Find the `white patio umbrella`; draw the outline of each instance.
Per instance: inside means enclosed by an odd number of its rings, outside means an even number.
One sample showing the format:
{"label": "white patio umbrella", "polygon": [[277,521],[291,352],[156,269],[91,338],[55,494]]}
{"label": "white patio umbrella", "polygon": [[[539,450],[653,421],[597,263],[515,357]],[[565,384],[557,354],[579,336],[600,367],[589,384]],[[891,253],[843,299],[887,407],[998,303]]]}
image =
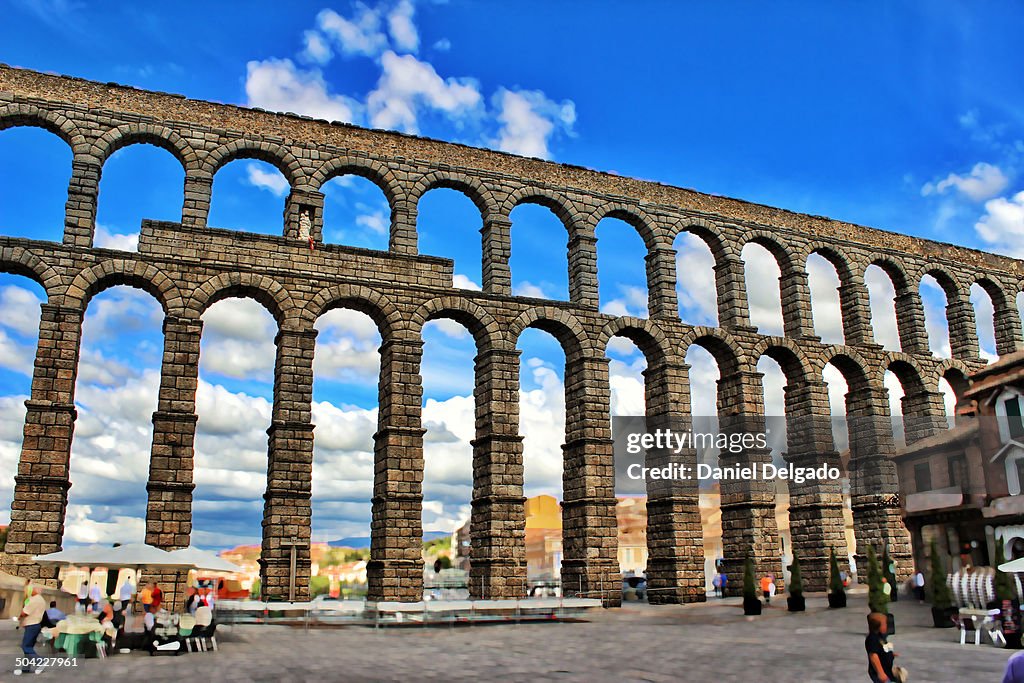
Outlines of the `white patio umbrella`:
{"label": "white patio umbrella", "polygon": [[184,566],[199,570],[232,573],[241,573],[244,569],[208,551],[202,550],[192,546],[169,552],[170,558]]}
{"label": "white patio umbrella", "polygon": [[1024,558],[1019,558],[998,566],[999,571],[1011,573],[1016,572],[1024,572]]}
{"label": "white patio umbrella", "polygon": [[73,548],[55,553],[33,557],[34,561],[41,564],[55,564],[59,565],[115,568],[168,567],[188,568],[189,566],[170,558],[170,552],[145,544],[127,544],[115,547],[97,547]]}

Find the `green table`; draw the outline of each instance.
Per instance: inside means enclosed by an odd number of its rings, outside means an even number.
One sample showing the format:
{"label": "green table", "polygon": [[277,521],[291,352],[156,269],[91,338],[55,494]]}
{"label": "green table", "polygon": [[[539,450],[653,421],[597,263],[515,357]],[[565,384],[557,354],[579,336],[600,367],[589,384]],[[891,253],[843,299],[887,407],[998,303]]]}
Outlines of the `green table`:
{"label": "green table", "polygon": [[54,641],[54,645],[56,649],[65,651],[69,657],[75,657],[83,655],[84,644],[87,642],[98,643],[102,641],[103,631],[94,631],[89,633],[59,633]]}

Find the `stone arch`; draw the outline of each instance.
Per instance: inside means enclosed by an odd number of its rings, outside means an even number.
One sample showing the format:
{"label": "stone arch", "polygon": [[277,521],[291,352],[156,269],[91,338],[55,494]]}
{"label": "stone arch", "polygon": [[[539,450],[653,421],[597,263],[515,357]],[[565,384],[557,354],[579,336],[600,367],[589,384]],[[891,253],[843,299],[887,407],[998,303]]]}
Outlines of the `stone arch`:
{"label": "stone arch", "polygon": [[48,297],[52,296],[60,287],[62,280],[57,272],[32,252],[21,247],[2,247],[0,251],[0,272],[4,272],[27,277],[42,286]]}
{"label": "stone arch", "polygon": [[67,305],[84,310],[92,297],[111,286],[126,285],[141,289],[155,297],[167,315],[184,310],[184,298],[176,282],[160,269],[153,265],[140,261],[128,259],[110,259],[83,270],[77,274],[63,296]]}
{"label": "stone arch", "polygon": [[399,308],[383,294],[366,286],[350,284],[340,284],[319,291],[303,308],[302,317],[311,325],[324,314],[331,310],[339,308],[348,308],[365,314],[370,317],[377,326],[383,340],[387,340],[394,334],[402,330],[413,331],[413,323],[402,321]]}
{"label": "stone arch", "polygon": [[947,299],[947,305],[958,297],[960,290],[960,285],[957,277],[943,266],[938,264],[930,264],[921,270],[921,276],[929,275],[935,279],[943,290]]}
{"label": "stone arch", "polygon": [[510,348],[509,341],[502,332],[502,327],[495,318],[482,307],[470,300],[460,296],[443,296],[427,301],[413,314],[412,323],[419,331],[428,321],[447,318],[462,324],[473,335],[478,352],[498,348]]}
{"label": "stone arch", "polygon": [[608,202],[590,213],[588,222],[595,231],[602,220],[609,218],[621,220],[634,228],[643,240],[648,253],[656,246],[658,235],[658,223],[640,207],[620,202]]}
{"label": "stone arch", "polygon": [[562,347],[565,354],[567,363],[582,356],[592,356],[596,353],[594,344],[587,334],[586,329],[576,316],[564,310],[551,306],[542,306],[528,309],[518,316],[508,327],[509,339],[516,344],[523,331],[528,328],[535,328],[547,332],[556,338]]}
{"label": "stone arch", "polygon": [[238,139],[209,152],[203,160],[201,169],[212,177],[224,166],[231,161],[248,158],[267,162],[282,172],[293,190],[306,185],[306,173],[299,161],[286,146],[253,139]]}
{"label": "stone arch", "polygon": [[848,347],[836,346],[832,346],[824,348],[820,360],[820,365],[814,369],[819,377],[827,364],[831,364],[840,371],[847,383],[848,393],[867,389],[871,384],[870,364],[856,351]]}
{"label": "stone arch", "polygon": [[297,320],[295,313],[296,305],[285,287],[269,277],[255,274],[234,272],[221,274],[210,278],[198,286],[191,294],[186,308],[192,314],[188,317],[200,318],[209,307],[221,300],[234,297],[254,299],[268,310],[282,329],[286,320]]}
{"label": "stone arch", "polygon": [[713,222],[702,219],[687,218],[677,224],[672,236],[674,241],[679,234],[686,233],[693,234],[705,242],[711,251],[717,265],[720,265],[729,256],[738,256],[738,250],[723,238],[720,227]]}
{"label": "stone arch", "polygon": [[67,143],[75,155],[88,153],[88,142],[85,136],[74,121],[63,115],[28,104],[13,104],[0,108],[0,130],[17,127],[36,127],[44,129],[58,136]]}
{"label": "stone arch", "polygon": [[167,150],[179,161],[186,172],[198,165],[198,156],[192,146],[175,131],[163,126],[133,123],[122,125],[108,131],[92,145],[91,153],[99,162],[101,166],[117,151],[132,144],[148,144]]}
{"label": "stone arch", "polygon": [[972,371],[964,362],[958,359],[949,358],[944,360],[936,365],[934,369],[935,379],[935,384],[938,385],[939,378],[943,378],[947,380],[959,400],[963,394],[969,387],[969,377]]}
{"label": "stone arch", "polygon": [[824,242],[813,242],[808,245],[803,258],[805,271],[806,269],[806,259],[812,254],[818,254],[827,260],[835,269],[842,285],[849,282],[853,273],[853,268],[850,260],[842,251],[837,249],[833,246]]}
{"label": "stone arch", "polygon": [[324,185],[332,179],[345,175],[354,175],[364,178],[378,187],[383,193],[393,213],[398,202],[405,197],[405,193],[393,170],[385,164],[375,160],[370,159],[347,157],[329,159],[320,168],[315,171],[309,179],[309,185],[312,190],[321,191]]}
{"label": "stone arch", "polygon": [[700,326],[691,328],[683,336],[678,346],[677,355],[681,358],[685,358],[688,350],[693,344],[705,349],[713,356],[722,377],[739,372],[752,370],[753,366],[737,340],[729,333],[723,329]]}
{"label": "stone arch", "polygon": [[481,181],[468,175],[452,171],[434,171],[422,176],[409,191],[408,196],[409,202],[417,206],[425,194],[434,189],[450,189],[460,192],[471,200],[480,212],[482,221],[498,213],[498,204],[491,191],[487,189]]}
{"label": "stone arch", "polygon": [[890,371],[897,377],[906,395],[910,395],[921,392],[935,389],[928,386],[926,375],[913,357],[902,353],[889,352],[883,356],[883,371]]}
{"label": "stone arch", "polygon": [[786,379],[787,385],[810,380],[813,376],[814,372],[812,365],[801,347],[788,338],[784,337],[767,337],[759,341],[749,354],[755,367],[760,359],[765,356],[769,357],[779,365]]}
{"label": "stone arch", "polygon": [[536,204],[548,208],[557,216],[564,226],[570,238],[574,235],[574,210],[571,202],[567,197],[556,192],[540,188],[530,187],[522,187],[508,194],[502,204],[501,213],[506,216],[510,216],[511,212],[518,206],[524,204]]}
{"label": "stone arch", "polygon": [[893,284],[897,296],[911,287],[912,279],[908,273],[904,265],[892,256],[885,255],[873,257],[867,265],[868,268],[873,265],[879,267],[890,279]]}
{"label": "stone arch", "polygon": [[668,360],[672,354],[671,344],[664,332],[650,320],[633,317],[618,317],[608,322],[600,331],[595,343],[598,348],[605,349],[613,337],[620,336],[628,339],[636,345],[644,355],[649,366]]}

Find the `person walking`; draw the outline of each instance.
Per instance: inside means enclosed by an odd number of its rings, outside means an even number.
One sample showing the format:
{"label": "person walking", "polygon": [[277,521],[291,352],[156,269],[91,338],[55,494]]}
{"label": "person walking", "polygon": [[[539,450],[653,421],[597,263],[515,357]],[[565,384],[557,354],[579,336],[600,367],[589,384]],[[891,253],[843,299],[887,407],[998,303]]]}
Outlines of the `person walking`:
{"label": "person walking", "polygon": [[925,600],[925,578],[923,573],[918,569],[913,578],[913,587],[914,593],[920,604],[923,604]]}
{"label": "person walking", "polygon": [[770,604],[771,592],[771,584],[773,583],[770,575],[764,575],[760,581],[760,586],[763,596],[765,600],[766,604]]}
{"label": "person walking", "polygon": [[34,649],[42,627],[42,622],[47,609],[47,605],[38,586],[33,585],[30,590],[31,596],[19,616],[19,624],[23,631],[21,649],[27,660],[22,669],[23,673],[31,673],[35,668],[35,661],[38,656]]}
{"label": "person walking", "polygon": [[93,612],[97,612],[101,607],[100,603],[102,602],[104,597],[101,589],[99,583],[94,583],[89,591],[89,605],[86,611]]}
{"label": "person walking", "polygon": [[865,647],[868,657],[868,674],[872,683],[896,683],[903,680],[895,671],[900,668],[894,666],[894,659],[897,655],[886,638],[888,623],[886,615],[873,611],[867,618],[868,622],[869,632],[865,640]]}
{"label": "person walking", "polygon": [[125,581],[121,586],[118,594],[118,598],[121,605],[124,619],[126,620],[131,617],[132,611],[131,604],[135,591],[135,587],[130,577],[127,577]]}
{"label": "person walking", "polygon": [[83,581],[77,593],[78,603],[76,607],[76,612],[83,615],[87,610],[89,599],[89,586],[88,581]]}
{"label": "person walking", "polygon": [[139,594],[139,599],[142,605],[143,611],[144,613],[148,614],[153,612],[153,590],[151,584],[147,582],[143,586]]}

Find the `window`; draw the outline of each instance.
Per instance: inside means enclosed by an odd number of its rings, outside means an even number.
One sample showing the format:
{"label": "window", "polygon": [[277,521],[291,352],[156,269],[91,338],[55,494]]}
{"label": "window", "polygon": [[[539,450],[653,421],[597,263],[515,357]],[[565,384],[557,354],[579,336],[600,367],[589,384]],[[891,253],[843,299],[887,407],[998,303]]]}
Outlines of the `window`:
{"label": "window", "polygon": [[949,475],[949,487],[967,487],[967,483],[965,457],[962,455],[955,455],[949,457],[947,462]]}
{"label": "window", "polygon": [[1005,400],[1004,405],[1006,409],[1007,419],[1010,437],[1012,439],[1016,439],[1024,434],[1024,421],[1022,421],[1020,399],[1019,395]]}
{"label": "window", "polygon": [[915,488],[916,492],[928,491],[932,489],[929,463],[919,463],[914,465],[914,472]]}

